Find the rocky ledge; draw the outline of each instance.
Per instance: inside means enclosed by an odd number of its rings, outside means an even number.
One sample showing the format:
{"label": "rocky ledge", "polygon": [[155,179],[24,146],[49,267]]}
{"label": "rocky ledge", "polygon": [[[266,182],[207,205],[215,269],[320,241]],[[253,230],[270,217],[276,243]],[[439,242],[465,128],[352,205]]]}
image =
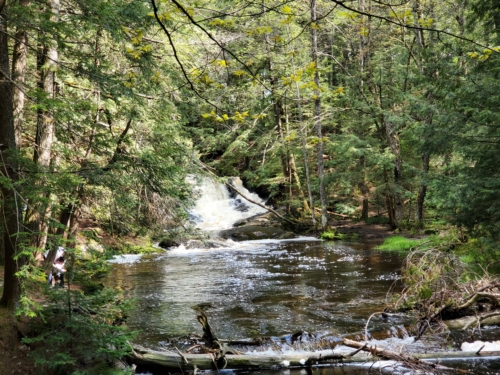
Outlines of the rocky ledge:
{"label": "rocky ledge", "polygon": [[279,220],[271,213],[263,213],[265,214],[260,214],[235,223],[233,228],[227,229],[219,232],[218,236],[224,239],[231,239],[235,241],[257,240],[264,239],[290,239],[298,236],[294,233],[283,229]]}

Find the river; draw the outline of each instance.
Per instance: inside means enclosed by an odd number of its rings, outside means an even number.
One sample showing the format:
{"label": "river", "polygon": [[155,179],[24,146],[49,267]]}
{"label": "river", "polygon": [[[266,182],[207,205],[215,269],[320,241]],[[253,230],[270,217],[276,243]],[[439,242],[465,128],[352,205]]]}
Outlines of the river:
{"label": "river", "polygon": [[[335,342],[347,334],[361,334],[371,313],[382,311],[386,304],[389,290],[397,291],[399,271],[404,258],[403,254],[376,250],[373,242],[332,242],[303,237],[292,240],[267,240],[240,242],[225,241],[217,248],[183,246],[147,256],[125,256],[117,259],[112,273],[106,283],[124,291],[125,297],[136,300],[137,308],[131,312],[127,322],[131,329],[138,331],[135,343],[151,348],[170,347],[173,339],[185,338],[192,334],[202,334],[201,327],[196,318],[196,311],[203,310],[219,338],[232,339],[263,337],[274,337],[283,349],[291,348],[290,336],[300,331],[303,345],[309,349],[321,341]],[[402,321],[383,318],[378,314],[370,320],[369,330],[386,344],[391,338],[398,345],[413,346],[426,351],[426,340],[414,344]],[[345,374],[367,374],[367,368],[350,367],[341,371]],[[491,370],[491,362],[485,361],[486,370],[474,370],[475,374],[495,374],[497,369]],[[453,344],[448,340],[437,340],[430,344],[434,350],[441,345],[447,347]],[[211,217],[208,224],[213,227],[215,220],[213,212],[220,204],[211,205]],[[336,374],[339,369],[322,369],[322,375]],[[231,222],[224,214],[224,226]],[[203,215],[198,212],[193,215],[199,219]],[[303,373],[292,371],[294,375]]]}
{"label": "river", "polygon": [[310,238],[302,238],[294,241],[253,241],[234,243],[219,249],[186,249],[182,247],[157,256],[147,257],[129,263],[127,258],[115,265],[111,278],[116,286],[125,291],[127,296],[136,300],[141,308],[130,316],[129,324],[132,329],[141,329],[138,341],[148,346],[157,346],[162,340],[201,331],[192,308],[203,308],[219,337],[238,338],[265,336],[279,336],[294,333],[300,330],[312,333],[339,334],[361,330],[370,314],[383,308],[387,292],[397,279],[402,258],[400,254],[386,253],[371,249],[369,244],[350,244],[320,241]]}

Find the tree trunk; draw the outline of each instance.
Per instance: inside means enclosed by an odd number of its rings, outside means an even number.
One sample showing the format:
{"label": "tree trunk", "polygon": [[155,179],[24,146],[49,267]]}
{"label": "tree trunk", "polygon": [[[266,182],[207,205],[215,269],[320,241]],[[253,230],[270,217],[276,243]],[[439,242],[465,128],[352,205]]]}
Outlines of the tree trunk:
{"label": "tree trunk", "polygon": [[21,231],[22,203],[17,200],[16,192],[11,185],[17,181],[17,168],[15,154],[17,147],[14,126],[13,104],[12,99],[13,92],[10,74],[9,53],[8,49],[6,16],[4,11],[0,16],[0,139],[1,173],[7,182],[2,183],[1,190],[3,196],[1,221],[5,259],[4,284],[2,296],[0,300],[0,304],[9,308],[15,308],[19,300],[21,293],[20,281],[16,275],[23,264],[23,257],[17,257],[21,239],[18,235]]}
{"label": "tree trunk", "polygon": [[426,175],[428,174],[430,161],[430,156],[428,152],[424,152],[422,155],[422,170],[424,174],[424,181],[421,182],[418,193],[416,208],[416,215],[415,217],[418,228],[423,228],[423,217],[424,203],[427,190],[427,187],[425,179]]}
{"label": "tree trunk", "polygon": [[[369,32],[367,36],[359,32],[359,70],[360,76],[359,89],[362,95],[364,96],[365,81],[364,83],[365,68],[369,62]],[[369,188],[367,182],[366,163],[366,159],[365,155],[361,155],[359,163],[362,175],[362,181],[358,184],[362,197],[362,209],[360,219],[366,222],[369,216],[369,199],[368,201]],[[366,12],[365,5],[365,0],[358,0],[359,9],[363,12]],[[369,17],[366,21],[366,29],[370,30],[370,20]],[[362,26],[365,27],[365,19]],[[364,137],[363,133],[360,137]]]}
{"label": "tree trunk", "polygon": [[[44,191],[45,179],[41,178],[37,183],[41,191],[39,199],[32,200],[26,214],[26,225],[32,234],[30,241],[30,245],[41,250],[35,256],[36,259],[41,260],[41,255],[46,245],[50,218],[52,215],[51,209],[53,198],[52,200],[50,192]],[[51,153],[55,135],[54,126],[54,117],[50,109],[39,109],[37,116],[37,129],[35,143],[33,160],[43,172],[49,169],[51,165],[52,157]],[[58,60],[58,53],[56,41],[49,46],[42,45],[39,49],[39,54],[37,60],[39,79],[38,85],[40,89],[45,95],[46,100],[50,100],[56,98],[56,87],[55,78]],[[50,4],[52,13],[51,21],[57,22],[59,18],[59,13],[60,5],[59,0],[51,0]]]}
{"label": "tree trunk", "polygon": [[[422,180],[419,187],[416,205],[415,219],[417,228],[423,228],[424,225],[423,220],[424,203],[427,190],[426,179],[429,170],[430,156],[429,152],[425,151],[421,154],[422,162]],[[431,81],[437,79],[435,70],[424,69],[424,61],[423,52],[432,42],[432,38],[428,39],[427,44],[425,39],[423,30],[414,28],[417,51],[417,63],[419,67],[420,74],[427,77]],[[417,0],[412,3],[413,12],[419,17],[414,17],[414,24],[418,26],[418,20],[423,18],[421,6],[420,2]],[[427,127],[431,127],[433,118],[432,113],[426,115],[424,126]],[[428,93],[425,98],[432,103],[432,93]],[[433,6],[431,3],[431,12]],[[424,141],[427,141],[427,137]]]}
{"label": "tree trunk", "polygon": [[[300,89],[299,85],[297,80],[295,80],[295,85],[297,100],[298,117],[299,122],[301,142],[302,154],[304,166],[304,172],[306,181],[306,185],[308,194],[309,206],[307,206],[308,210],[311,213],[312,225],[315,230],[317,225],[316,223],[314,204],[310,179],[310,175],[308,162],[308,158],[306,138],[306,125],[303,124],[303,116],[301,100]],[[291,57],[292,67],[292,72],[295,77],[296,72],[294,56],[292,53]],[[308,203],[304,202],[304,209]],[[287,27],[288,33],[290,36],[289,27]]]}
{"label": "tree trunk", "polygon": [[397,224],[396,224],[394,208],[393,200],[393,196],[390,188],[389,185],[390,184],[387,171],[385,169],[384,172],[384,176],[386,188],[386,206],[388,214],[389,224],[391,228],[393,230],[397,228]]}
{"label": "tree trunk", "polygon": [[401,146],[398,131],[392,122],[388,121],[384,121],[386,136],[388,142],[391,150],[395,158],[393,171],[394,175],[394,188],[389,190],[392,197],[392,201],[394,213],[394,219],[393,226],[396,228],[400,227],[404,219],[404,207],[402,195],[402,172],[403,166],[401,152]]}
{"label": "tree trunk", "polygon": [[[13,102],[14,118],[15,138],[17,147],[21,147],[21,142],[23,122],[23,115],[25,99],[24,88],[26,75],[27,53],[28,32],[21,25],[16,32],[14,41],[12,67],[12,78],[15,84],[13,87]],[[27,0],[20,0],[20,6],[27,6],[30,2]]]}
{"label": "tree trunk", "polygon": [[327,219],[327,199],[324,178],[323,142],[322,128],[321,123],[321,102],[319,86],[318,57],[318,45],[316,28],[315,26],[317,21],[316,8],[316,0],[311,0],[311,40],[312,52],[311,50],[312,60],[315,64],[314,81],[316,86],[314,104],[314,120],[317,138],[317,154],[318,170],[319,188],[321,207],[321,227],[324,232],[328,226]]}
{"label": "tree trunk", "polygon": [[[288,162],[290,178],[290,198],[292,198],[294,191],[294,186],[297,193],[298,197],[302,203],[302,207],[303,211],[300,216],[306,214],[310,214],[311,210],[305,198],[304,193],[302,189],[302,185],[298,174],[296,165],[295,160],[295,156],[290,145],[290,141],[286,141],[287,146]],[[286,132],[288,138],[290,134],[288,114],[286,117]],[[299,116],[300,118],[303,116]]]}
{"label": "tree trunk", "polygon": [[362,210],[360,219],[364,221],[368,220],[369,207],[369,203],[368,198],[369,189],[366,182],[366,159],[363,155],[360,159],[360,166],[362,169],[362,180],[359,184],[360,191],[362,195]]}

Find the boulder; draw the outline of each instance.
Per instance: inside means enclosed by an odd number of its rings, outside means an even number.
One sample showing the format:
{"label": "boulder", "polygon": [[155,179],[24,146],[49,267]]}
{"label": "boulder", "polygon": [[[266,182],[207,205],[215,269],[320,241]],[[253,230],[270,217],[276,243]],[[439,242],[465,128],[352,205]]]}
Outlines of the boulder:
{"label": "boulder", "polygon": [[289,239],[297,237],[293,232],[289,232],[284,230],[280,227],[274,226],[269,226],[267,227],[259,225],[246,225],[237,227],[221,231],[218,236],[225,239],[231,239],[235,241],[259,240],[264,239]]}

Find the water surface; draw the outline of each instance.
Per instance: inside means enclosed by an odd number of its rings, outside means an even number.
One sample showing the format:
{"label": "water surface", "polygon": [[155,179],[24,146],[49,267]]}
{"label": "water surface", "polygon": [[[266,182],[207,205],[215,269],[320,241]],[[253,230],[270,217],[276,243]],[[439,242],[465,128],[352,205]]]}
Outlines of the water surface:
{"label": "water surface", "polygon": [[202,308],[219,337],[232,339],[262,336],[281,336],[294,333],[300,330],[317,334],[343,334],[362,330],[370,314],[383,309],[387,293],[397,279],[403,255],[374,250],[372,244],[352,244],[318,241],[314,239],[302,239],[291,241],[254,241],[231,243],[228,247],[217,249],[187,249],[183,247],[154,256],[145,257],[134,263],[116,264],[108,283],[124,290],[127,297],[136,299],[139,307],[129,318],[128,323],[130,327],[141,331],[136,340],[139,344],[154,347],[166,339],[201,332],[201,327],[197,321],[195,309]]}

